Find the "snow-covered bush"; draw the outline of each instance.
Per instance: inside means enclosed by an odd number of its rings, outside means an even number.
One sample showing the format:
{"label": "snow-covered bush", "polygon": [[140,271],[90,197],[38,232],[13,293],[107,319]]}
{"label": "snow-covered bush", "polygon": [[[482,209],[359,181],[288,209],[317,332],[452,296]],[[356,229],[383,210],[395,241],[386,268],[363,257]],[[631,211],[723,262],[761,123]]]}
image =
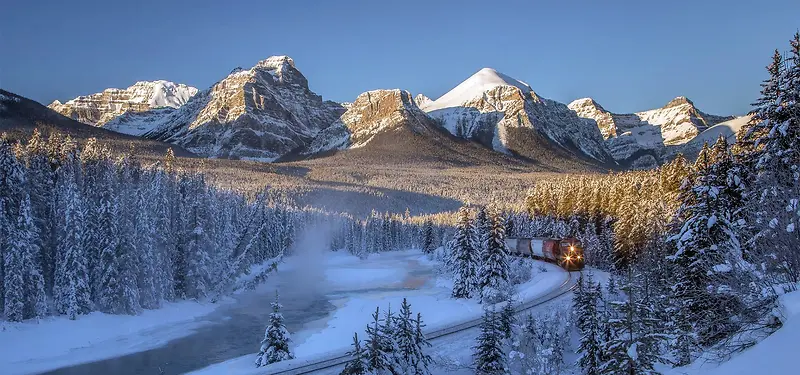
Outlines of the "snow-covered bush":
{"label": "snow-covered bush", "polygon": [[534,266],[533,268],[534,260],[527,258],[517,258],[509,263],[509,281],[511,285],[516,285],[524,283],[528,281],[532,278]]}

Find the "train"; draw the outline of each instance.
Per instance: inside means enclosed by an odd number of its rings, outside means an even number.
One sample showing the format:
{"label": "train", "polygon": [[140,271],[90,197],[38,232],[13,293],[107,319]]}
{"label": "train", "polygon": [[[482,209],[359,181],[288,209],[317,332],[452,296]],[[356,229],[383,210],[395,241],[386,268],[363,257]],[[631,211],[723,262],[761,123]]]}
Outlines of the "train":
{"label": "train", "polygon": [[527,238],[512,237],[504,239],[510,254],[518,256],[529,257],[546,261],[553,263],[569,271],[579,271],[583,269],[585,265],[585,261],[584,252],[580,241],[574,238]]}

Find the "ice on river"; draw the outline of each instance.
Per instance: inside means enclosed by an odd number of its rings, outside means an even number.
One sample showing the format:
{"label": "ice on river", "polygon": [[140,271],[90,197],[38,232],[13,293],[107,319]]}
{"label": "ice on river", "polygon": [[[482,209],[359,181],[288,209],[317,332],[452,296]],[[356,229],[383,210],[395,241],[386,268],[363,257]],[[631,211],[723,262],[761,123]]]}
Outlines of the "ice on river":
{"label": "ice on river", "polygon": [[[253,345],[253,353],[204,368],[192,374],[260,374],[318,358],[333,355],[347,350],[352,342],[353,333],[358,332],[360,338],[365,338],[365,328],[376,308],[380,306],[381,314],[391,306],[393,312],[397,312],[403,299],[407,298],[414,313],[420,312],[428,329],[436,329],[480,317],[483,311],[477,300],[459,300],[451,298],[451,283],[448,279],[437,278],[433,271],[433,265],[420,251],[374,253],[368,259],[362,260],[344,253],[326,253],[325,282],[327,293],[336,308],[329,316],[316,324],[309,324],[305,329],[293,334],[292,348],[297,359],[290,362],[282,362],[265,368],[255,369],[253,364],[258,346]],[[539,272],[528,282],[518,286],[519,297],[529,300],[545,294],[557,287],[565,280],[566,274],[553,265],[544,264],[549,272]],[[288,260],[288,267],[293,269],[292,260]]]}

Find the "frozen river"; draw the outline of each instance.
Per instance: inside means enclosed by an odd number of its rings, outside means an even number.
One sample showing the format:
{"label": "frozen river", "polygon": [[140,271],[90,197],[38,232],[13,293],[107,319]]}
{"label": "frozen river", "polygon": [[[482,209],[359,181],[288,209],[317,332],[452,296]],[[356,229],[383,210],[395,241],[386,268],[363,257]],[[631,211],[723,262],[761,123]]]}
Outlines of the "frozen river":
{"label": "frozen river", "polygon": [[199,369],[215,363],[251,354],[257,351],[265,329],[276,289],[280,291],[287,328],[293,333],[294,344],[300,345],[326,327],[327,321],[333,311],[345,301],[355,297],[400,293],[422,288],[431,282],[432,268],[418,262],[419,253],[400,252],[396,253],[385,253],[375,259],[364,261],[342,254],[320,254],[317,260],[307,257],[291,258],[258,289],[234,296],[235,302],[221,306],[217,311],[198,319],[205,323],[188,335],[169,342],[163,346],[144,351],[108,359],[62,368],[44,373],[63,375],[108,374],[179,374]]}

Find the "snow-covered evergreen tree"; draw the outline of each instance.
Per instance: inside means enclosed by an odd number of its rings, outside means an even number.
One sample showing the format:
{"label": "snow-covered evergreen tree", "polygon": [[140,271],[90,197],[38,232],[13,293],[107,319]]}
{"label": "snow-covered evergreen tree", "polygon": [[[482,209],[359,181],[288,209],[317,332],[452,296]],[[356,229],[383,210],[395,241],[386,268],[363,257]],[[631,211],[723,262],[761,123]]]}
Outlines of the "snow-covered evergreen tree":
{"label": "snow-covered evergreen tree", "polygon": [[609,357],[600,367],[600,374],[629,374],[634,375],[659,374],[654,368],[655,363],[667,361],[660,357],[658,351],[659,343],[664,337],[657,330],[658,323],[651,305],[638,300],[640,291],[633,283],[633,272],[629,270],[625,285],[620,289],[625,295],[624,300],[612,302],[615,312],[614,316],[607,320],[612,333],[611,338],[603,343],[602,351]]}
{"label": "snow-covered evergreen tree", "polygon": [[498,317],[500,325],[500,329],[503,334],[505,339],[509,339],[512,334],[513,327],[516,323],[515,310],[515,302],[513,296],[509,295],[507,299],[505,300],[505,304],[500,312]]}
{"label": "snow-covered evergreen tree", "polygon": [[601,349],[602,342],[601,341],[602,320],[603,318],[598,310],[598,301],[601,289],[599,284],[594,284],[590,273],[584,285],[577,290],[576,296],[577,324],[580,337],[580,344],[578,350],[578,364],[582,370],[582,374],[587,375],[596,375],[600,374],[600,366],[602,362]]}
{"label": "snow-covered evergreen tree", "polygon": [[501,301],[505,299],[507,293],[509,276],[508,263],[508,252],[505,243],[505,239],[503,218],[497,213],[493,211],[489,218],[490,225],[489,234],[484,243],[484,254],[483,261],[478,273],[478,287],[480,291],[481,301],[485,303],[493,303]]}
{"label": "snow-covered evergreen tree", "polygon": [[703,345],[711,344],[735,330],[734,322],[730,319],[739,304],[736,297],[726,292],[720,293],[725,288],[708,288],[708,286],[725,281],[713,276],[718,273],[728,273],[732,271],[737,259],[741,259],[742,252],[738,234],[738,224],[734,221],[735,209],[731,207],[731,192],[736,191],[723,184],[728,180],[726,176],[717,176],[714,166],[710,159],[711,149],[704,148],[697,160],[697,169],[702,171],[691,188],[691,192],[685,195],[686,199],[682,211],[685,221],[679,233],[672,238],[676,241],[677,252],[669,257],[678,269],[676,282],[673,288],[676,297],[682,308],[680,313],[685,321],[692,322],[692,330]]}
{"label": "snow-covered evergreen tree", "polygon": [[422,326],[420,314],[415,320],[411,310],[411,306],[404,297],[399,315],[396,319],[396,325],[394,335],[394,340],[396,343],[396,348],[395,359],[399,373],[408,375],[425,374],[430,374],[428,367],[430,359],[423,351],[423,346],[427,343],[421,331]]}
{"label": "snow-covered evergreen tree", "polygon": [[414,321],[414,340],[416,347],[417,358],[415,360],[415,370],[414,375],[430,375],[429,365],[433,362],[431,356],[425,353],[425,349],[432,346],[426,338],[423,329],[425,325],[422,320],[421,313],[417,313],[417,317]]}
{"label": "snow-covered evergreen tree", "polygon": [[486,308],[484,312],[483,320],[480,326],[480,333],[477,339],[477,343],[474,348],[474,361],[476,374],[481,375],[498,375],[506,373],[506,357],[503,346],[503,334],[500,328],[499,320],[495,311]]}
{"label": "snow-covered evergreen tree", "polygon": [[477,213],[473,224],[474,236],[474,240],[473,247],[478,255],[478,259],[484,259],[484,253],[486,249],[486,244],[489,237],[492,225],[487,208],[482,206]]}
{"label": "snow-covered evergreen tree", "polygon": [[467,207],[461,207],[458,213],[458,219],[454,236],[448,245],[451,257],[450,261],[454,269],[455,275],[454,285],[452,295],[455,298],[470,298],[477,287],[477,271],[479,264],[478,254],[473,245],[475,243],[474,236],[474,231]]}
{"label": "snow-covered evergreen tree", "polygon": [[362,346],[357,334],[358,333],[354,333],[352,348],[347,354],[351,358],[343,370],[339,375],[366,375],[369,367],[367,352]]}
{"label": "snow-covered evergreen tree", "polygon": [[367,355],[368,371],[374,373],[381,374],[386,371],[392,373],[396,373],[392,353],[385,350],[387,341],[393,340],[385,336],[382,330],[383,321],[380,317],[380,310],[376,307],[376,311],[372,314],[373,322],[367,325],[367,339],[365,343]]}
{"label": "snow-covered evergreen tree", "polygon": [[269,317],[269,324],[266,329],[264,338],[261,342],[260,349],[255,363],[256,367],[261,367],[273,363],[294,358],[289,349],[290,335],[284,324],[284,319],[281,312],[282,306],[279,301],[279,296],[276,290],[275,301],[271,303],[272,311]]}
{"label": "snow-covered evergreen tree", "polygon": [[59,313],[68,315],[70,319],[76,319],[77,315],[89,313],[92,307],[91,294],[86,247],[86,209],[77,182],[80,166],[74,153],[69,153],[66,158],[63,165],[58,171],[58,191],[61,215],[58,225],[58,246],[55,269],[54,296],[56,308]]}
{"label": "snow-covered evergreen tree", "polygon": [[430,219],[426,219],[423,225],[422,238],[422,249],[424,253],[429,254],[433,252],[436,248],[435,243],[435,238],[433,228],[433,224]]}

